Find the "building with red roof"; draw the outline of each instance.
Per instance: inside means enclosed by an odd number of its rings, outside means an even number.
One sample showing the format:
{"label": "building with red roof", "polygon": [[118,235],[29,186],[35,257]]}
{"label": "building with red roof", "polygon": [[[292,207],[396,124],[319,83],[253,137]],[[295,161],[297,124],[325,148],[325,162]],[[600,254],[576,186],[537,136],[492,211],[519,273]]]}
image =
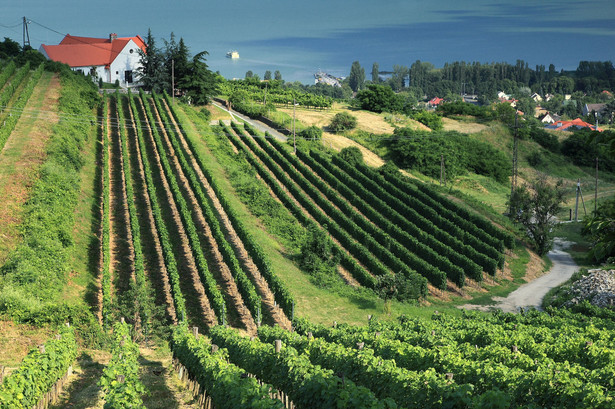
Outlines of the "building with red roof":
{"label": "building with red roof", "polygon": [[429,106],[432,107],[436,107],[440,105],[444,102],[444,98],[434,97],[428,103]]}
{"label": "building with red roof", "polygon": [[560,120],[546,126],[545,128],[550,129],[562,131],[572,131],[577,129],[581,129],[585,128],[593,130],[598,130],[596,131],[601,132],[604,130],[584,121],[579,118],[570,121],[564,121]]}
{"label": "building with red roof", "polygon": [[98,38],[71,36],[67,34],[59,45],[41,45],[39,51],[48,59],[68,64],[75,71],[90,74],[96,78],[102,78],[103,82],[114,83],[117,79],[122,87],[133,87],[139,85],[136,76],[136,69],[141,67],[139,50],[146,51],[146,44],[141,36],[117,38],[117,34],[110,34],[109,38]]}

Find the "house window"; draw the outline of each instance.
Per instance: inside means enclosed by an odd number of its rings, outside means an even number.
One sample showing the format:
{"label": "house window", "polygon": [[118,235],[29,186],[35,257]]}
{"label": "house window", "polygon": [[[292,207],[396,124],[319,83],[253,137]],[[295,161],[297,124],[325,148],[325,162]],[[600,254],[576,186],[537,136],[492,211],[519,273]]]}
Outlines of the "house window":
{"label": "house window", "polygon": [[125,82],[129,84],[131,84],[133,82],[132,71],[125,71]]}
{"label": "house window", "polygon": [[129,52],[131,54],[135,51],[132,49],[130,49]]}

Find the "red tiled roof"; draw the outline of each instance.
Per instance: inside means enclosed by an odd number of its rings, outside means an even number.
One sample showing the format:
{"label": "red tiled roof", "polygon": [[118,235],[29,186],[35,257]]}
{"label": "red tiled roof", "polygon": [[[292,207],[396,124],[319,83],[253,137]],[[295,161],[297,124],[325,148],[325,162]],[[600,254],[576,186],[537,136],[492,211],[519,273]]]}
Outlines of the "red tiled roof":
{"label": "red tiled roof", "polygon": [[140,36],[130,37],[116,38],[112,41],[108,38],[104,39],[87,37],[81,37],[66,35],[59,45],[41,45],[51,60],[62,62],[67,64],[72,67],[76,67],[110,65],[130,40],[134,41],[138,47],[145,51],[145,43]]}
{"label": "red tiled roof", "polygon": [[557,130],[567,130],[572,127],[583,128],[588,128],[592,130],[596,130],[602,133],[602,129],[598,128],[591,124],[586,122],[579,118],[569,121],[557,121],[548,127]]}
{"label": "red tiled roof", "polygon": [[441,104],[444,100],[443,98],[435,97],[429,101],[429,104],[433,106],[435,106]]}

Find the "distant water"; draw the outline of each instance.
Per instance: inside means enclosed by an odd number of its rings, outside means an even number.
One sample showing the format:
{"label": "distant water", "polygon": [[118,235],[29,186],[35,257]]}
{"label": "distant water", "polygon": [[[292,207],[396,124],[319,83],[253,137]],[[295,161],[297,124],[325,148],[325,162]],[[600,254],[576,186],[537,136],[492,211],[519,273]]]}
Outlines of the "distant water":
{"label": "distant water", "polygon": [[[348,76],[352,61],[359,60],[366,73],[366,80],[371,78],[372,63],[378,62],[380,71],[391,71],[394,65],[410,66],[417,60],[433,63],[437,67],[442,67],[446,62],[461,61],[486,63],[503,61],[515,64],[517,60],[524,60],[532,68],[541,63],[547,67],[553,62],[558,70],[576,69],[580,60],[615,60],[615,50],[612,46],[612,36],[575,32],[572,28],[569,34],[545,31],[536,34],[530,27],[517,27],[509,32],[498,27],[501,21],[492,19],[465,17],[463,26],[447,23],[417,23],[409,25],[340,32],[323,38],[311,38],[291,37],[268,40],[245,41],[227,45],[227,48],[211,47],[209,59],[210,68],[228,78],[244,78],[246,71],[251,70],[262,78],[266,70],[279,70],[286,81],[314,82],[313,74],[320,69],[336,76]],[[224,54],[231,49],[236,49],[240,55],[240,60],[227,59]],[[601,26],[608,23],[598,20],[594,24]]]}

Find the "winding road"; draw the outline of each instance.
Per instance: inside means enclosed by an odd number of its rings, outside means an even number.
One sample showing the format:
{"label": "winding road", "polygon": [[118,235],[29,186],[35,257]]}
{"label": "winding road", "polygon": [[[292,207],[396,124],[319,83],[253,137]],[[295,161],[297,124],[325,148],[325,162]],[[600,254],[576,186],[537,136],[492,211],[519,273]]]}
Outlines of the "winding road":
{"label": "winding road", "polygon": [[548,273],[532,281],[521,286],[506,297],[494,297],[493,300],[497,303],[490,305],[478,305],[466,304],[460,308],[485,310],[500,309],[506,312],[518,312],[521,308],[532,307],[537,309],[541,309],[542,300],[549,290],[567,281],[579,267],[568,253],[564,251],[569,243],[560,241],[556,237],[553,249],[547,255],[553,264]]}

